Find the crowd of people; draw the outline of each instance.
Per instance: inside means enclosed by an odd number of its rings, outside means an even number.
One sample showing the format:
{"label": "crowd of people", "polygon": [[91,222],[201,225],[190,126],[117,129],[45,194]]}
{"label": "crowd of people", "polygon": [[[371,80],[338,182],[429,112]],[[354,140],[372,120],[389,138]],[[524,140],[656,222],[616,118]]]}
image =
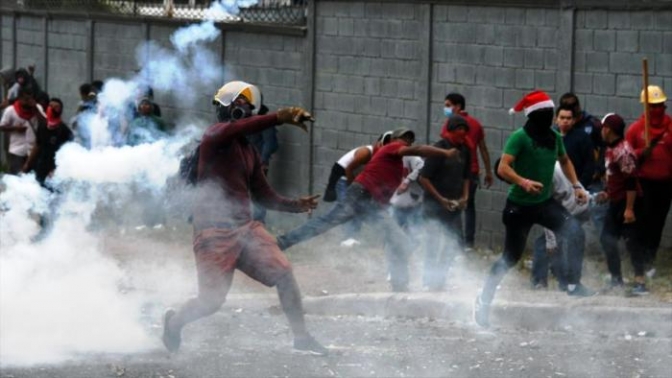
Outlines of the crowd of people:
{"label": "crowd of people", "polygon": [[[34,77],[35,70],[31,65],[27,69],[18,69],[12,74],[3,71],[3,99],[0,109],[2,116],[0,120],[0,131],[7,140],[6,163],[5,172],[11,174],[34,172],[37,179],[42,185],[46,185],[47,178],[52,175],[56,167],[55,160],[56,153],[65,143],[74,141],[90,149],[96,142],[115,146],[134,145],[154,141],[169,134],[170,126],[162,120],[160,108],[153,100],[153,90],[149,87],[143,87],[134,99],[130,99],[123,110],[102,107],[97,100],[103,89],[103,82],[99,80],[79,85],[80,102],[76,106],[75,114],[67,123],[62,117],[65,105],[62,100],[43,91]],[[97,118],[106,121],[105,134],[96,136],[92,126]]]}
{"label": "crowd of people", "polygon": [[[454,256],[474,249],[476,226],[476,191],[492,186],[495,176],[510,185],[502,217],[505,233],[502,257],[494,263],[473,308],[476,323],[488,327],[490,307],[503,276],[521,260],[532,226],[541,225],[545,231],[534,243],[531,283],[535,290],[549,287],[549,271],[558,282],[559,289],[579,298],[597,293],[581,283],[585,243],[584,223],[591,221],[598,232],[611,278],[604,292],[618,292],[626,289],[617,242],[623,238],[635,273],[628,293],[647,295],[647,278],[655,274],[654,263],[672,198],[672,118],[666,114],[666,94],[655,84],[642,91],[641,102],[648,104],[646,112],[628,128],[622,116],[612,112],[600,119],[583,110],[575,93],[561,95],[558,105],[543,91],[528,92],[509,112],[524,112],[527,121],[508,137],[502,155],[492,165],[483,125],[466,110],[467,100],[459,93],[449,93],[445,98],[443,126],[433,145],[415,145],[415,131],[401,127],[381,134],[372,144],[354,148],[334,163],[323,199],[334,204],[330,210],[275,238],[264,227],[265,209],[308,213],[317,207],[319,195],[290,199],[277,194],[268,183],[269,161],[278,147],[276,125],[289,124],[305,129],[312,116],[300,107],[288,107],[269,114],[260,91],[255,85],[235,80],[218,89],[213,98],[218,121],[204,132],[195,161],[197,197],[191,218],[194,229],[193,245],[198,275],[198,296],[165,315],[163,341],[170,351],[179,349],[183,326],[218,310],[226,298],[235,268],[266,285],[277,286],[279,298],[295,336],[294,348],[313,354],[328,353],[306,330],[299,289],[284,250],[345,223],[345,247],[356,244],[360,225],[368,224],[382,237],[391,287],[396,292],[409,291],[409,256],[425,234],[423,285],[426,291],[442,291]],[[97,104],[102,82],[81,85],[77,115],[71,120],[72,130],[62,121],[63,102],[42,92],[33,76],[35,70],[17,70],[6,97],[0,130],[9,134],[8,174],[33,171],[42,184],[55,169],[54,157],[60,145],[73,140],[89,148],[95,143],[85,117],[105,116],[113,146],[135,145],[162,138],[170,131],[148,86],[126,110],[113,112]]]}

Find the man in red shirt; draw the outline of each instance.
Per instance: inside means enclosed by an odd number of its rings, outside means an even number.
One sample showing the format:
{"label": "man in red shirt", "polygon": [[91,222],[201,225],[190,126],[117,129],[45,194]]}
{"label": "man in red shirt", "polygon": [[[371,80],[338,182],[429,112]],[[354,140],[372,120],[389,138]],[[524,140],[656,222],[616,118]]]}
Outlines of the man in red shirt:
{"label": "man in red shirt", "polygon": [[277,238],[278,244],[282,250],[321,234],[356,217],[366,220],[373,219],[370,225],[376,228],[377,234],[384,235],[385,248],[393,291],[408,291],[408,257],[410,246],[405,234],[386,210],[389,205],[390,199],[401,183],[403,176],[403,156],[431,156],[450,157],[457,157],[457,149],[446,150],[427,145],[412,146],[416,135],[410,130],[403,128],[394,131],[391,142],[377,151],[364,169],[346,191],[346,198],[334,206],[328,213],[312,219],[305,224]]}
{"label": "man in red shirt", "polygon": [[296,107],[280,109],[276,114],[256,115],[260,105],[261,94],[255,86],[242,82],[230,82],[221,88],[214,97],[219,122],[207,129],[201,141],[198,170],[198,183],[193,214],[194,239],[193,245],[198,275],[198,296],[185,303],[178,311],[170,310],[166,311],[163,338],[164,344],[169,351],[178,351],[181,341],[181,330],[187,324],[216,312],[224,303],[236,268],[252,278],[270,287],[276,285],[280,301],[294,335],[294,350],[320,355],[329,353],[306,331],[300,292],[288,260],[278,247],[273,236],[266,231],[262,223],[252,220],[250,208],[252,200],[271,210],[299,213],[310,211],[317,207],[316,196],[291,199],[280,196],[270,187],[263,172],[263,164],[258,153],[245,137],[287,122],[307,130],[303,122],[312,118],[305,110]]}
{"label": "man in red shirt", "polygon": [[485,172],[484,182],[487,189],[493,184],[493,176],[488,148],[485,139],[484,129],[479,121],[471,116],[465,111],[466,103],[464,96],[458,93],[449,93],[445,99],[445,103],[444,114],[446,118],[443,128],[446,128],[451,115],[458,114],[466,120],[469,128],[468,133],[467,145],[471,151],[470,184],[469,196],[465,213],[465,232],[464,236],[465,246],[468,249],[473,249],[475,240],[476,222],[475,195],[477,189],[480,183],[480,175],[478,155],[477,150],[479,151],[484,164]]}
{"label": "man in red shirt", "polygon": [[[667,97],[660,87],[652,85],[648,87],[649,97],[649,145],[646,144],[645,135],[644,114],[627,129],[626,139],[634,150],[639,162],[638,178],[643,191],[642,216],[645,222],[639,222],[642,241],[644,245],[648,275],[652,276],[655,272],[653,266],[666,220],[672,201],[672,118],[665,113]],[[644,90],[639,98],[644,103]]]}
{"label": "man in red shirt", "polygon": [[647,293],[644,272],[644,255],[638,235],[632,227],[639,222],[637,215],[641,198],[637,198],[638,193],[637,172],[637,163],[634,151],[624,138],[625,122],[619,115],[611,113],[606,115],[602,121],[601,133],[606,147],[605,155],[606,177],[606,190],[597,194],[596,201],[602,202],[610,201],[600,238],[601,244],[606,255],[608,268],[611,275],[611,282],[608,289],[623,287],[623,281],[621,271],[620,255],[618,249],[618,240],[622,235],[626,240],[626,247],[631,256],[631,260],[635,271],[635,285],[632,293],[640,295]]}

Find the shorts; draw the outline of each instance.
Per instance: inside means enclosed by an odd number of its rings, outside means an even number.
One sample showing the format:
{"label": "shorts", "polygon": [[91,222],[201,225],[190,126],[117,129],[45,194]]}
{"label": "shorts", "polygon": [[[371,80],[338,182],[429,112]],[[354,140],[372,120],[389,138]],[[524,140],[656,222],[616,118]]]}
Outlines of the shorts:
{"label": "shorts", "polygon": [[268,233],[260,222],[253,221],[235,229],[209,228],[195,232],[193,245],[198,276],[199,292],[205,292],[222,288],[218,287],[230,283],[235,269],[239,269],[250,277],[269,287],[275,286],[280,279],[291,272],[291,264],[279,248],[274,237]]}

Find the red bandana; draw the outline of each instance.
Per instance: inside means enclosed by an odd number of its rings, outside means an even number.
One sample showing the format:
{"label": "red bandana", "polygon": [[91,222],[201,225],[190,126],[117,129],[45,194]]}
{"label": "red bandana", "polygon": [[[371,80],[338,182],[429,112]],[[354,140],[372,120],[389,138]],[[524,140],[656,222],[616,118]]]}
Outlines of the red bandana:
{"label": "red bandana", "polygon": [[25,120],[29,120],[33,118],[34,117],[36,113],[36,109],[34,107],[29,110],[24,110],[26,109],[22,108],[19,101],[15,101],[13,105],[14,108],[16,112],[19,117]]}

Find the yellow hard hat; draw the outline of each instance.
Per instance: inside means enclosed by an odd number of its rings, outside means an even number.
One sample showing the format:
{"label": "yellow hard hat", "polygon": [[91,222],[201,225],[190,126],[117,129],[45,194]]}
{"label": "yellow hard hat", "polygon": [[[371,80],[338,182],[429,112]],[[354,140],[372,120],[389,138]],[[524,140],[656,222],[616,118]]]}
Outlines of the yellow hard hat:
{"label": "yellow hard hat", "polygon": [[[666,95],[660,87],[655,85],[648,85],[648,104],[656,104],[665,102],[667,99]],[[645,102],[645,92],[646,91],[642,90],[640,96],[640,102],[643,103]]]}
{"label": "yellow hard hat", "polygon": [[262,96],[260,90],[254,85],[241,81],[230,81],[223,86],[214,94],[213,103],[218,103],[224,106],[228,106],[236,99],[240,96],[244,96],[248,100],[250,104],[254,106],[252,113],[256,115],[259,109],[260,109]]}

